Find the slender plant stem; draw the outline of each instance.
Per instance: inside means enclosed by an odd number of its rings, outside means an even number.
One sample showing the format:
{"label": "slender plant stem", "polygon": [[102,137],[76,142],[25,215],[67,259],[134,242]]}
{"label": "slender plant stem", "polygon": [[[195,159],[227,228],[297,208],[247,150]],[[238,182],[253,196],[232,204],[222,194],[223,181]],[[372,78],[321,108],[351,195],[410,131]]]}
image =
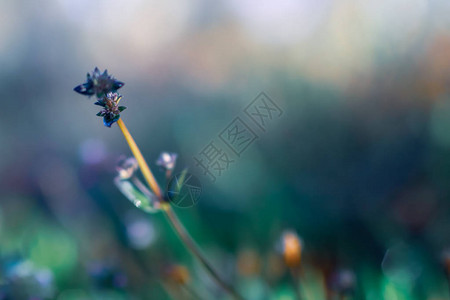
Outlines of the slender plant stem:
{"label": "slender plant stem", "polygon": [[[169,205],[162,205],[162,209],[170,223],[184,244],[200,262],[214,280],[226,291],[236,299],[243,299],[234,289],[234,288],[224,281],[218,274],[202,253],[198,246],[189,234],[172,209]],[[126,127],[121,118],[117,122],[132,152],[138,163],[143,175],[153,192],[162,204],[165,204],[161,190],[155,178],[133,138]]]}
{"label": "slender plant stem", "polygon": [[117,122],[117,123],[121,130],[130,148],[140,167],[142,173],[144,177],[148,183],[152,191],[154,192],[158,199],[162,199],[162,194],[161,189],[158,184],[155,178],[147,164],[140,150],[125,125],[121,118]]}
{"label": "slender plant stem", "polygon": [[243,299],[234,289],[234,288],[224,281],[219,275],[210,263],[206,259],[198,246],[189,234],[180,221],[170,206],[168,209],[164,210],[166,216],[176,232],[185,245],[191,252],[200,262],[203,266],[218,284],[226,291],[230,294],[236,299]]}

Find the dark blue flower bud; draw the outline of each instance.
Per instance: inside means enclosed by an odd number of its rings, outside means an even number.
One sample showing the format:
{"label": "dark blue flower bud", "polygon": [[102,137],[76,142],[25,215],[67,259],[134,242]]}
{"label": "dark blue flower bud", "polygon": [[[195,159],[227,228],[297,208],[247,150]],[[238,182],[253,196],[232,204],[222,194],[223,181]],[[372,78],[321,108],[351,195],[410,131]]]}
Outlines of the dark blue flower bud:
{"label": "dark blue flower bud", "polygon": [[113,123],[117,122],[120,118],[120,115],[116,115],[111,113],[110,114],[106,114],[103,118],[103,122],[105,126],[110,127],[111,127]]}

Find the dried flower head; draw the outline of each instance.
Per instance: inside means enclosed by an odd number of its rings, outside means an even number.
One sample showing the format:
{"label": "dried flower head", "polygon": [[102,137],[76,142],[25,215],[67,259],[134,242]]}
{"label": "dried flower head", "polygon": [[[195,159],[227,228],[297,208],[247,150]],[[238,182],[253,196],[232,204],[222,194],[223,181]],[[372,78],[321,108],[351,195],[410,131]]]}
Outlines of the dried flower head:
{"label": "dried flower head", "polygon": [[301,260],[302,244],[299,237],[295,232],[291,231],[284,231],[282,238],[282,252],[286,265],[291,268],[298,267],[300,264]]}
{"label": "dried flower head", "polygon": [[100,98],[106,95],[111,92],[115,92],[125,84],[115,79],[110,75],[109,76],[106,69],[103,73],[100,73],[99,69],[96,67],[92,74],[93,75],[87,74],[87,80],[86,82],[75,87],[74,90],[80,94],[90,96],[95,95]]}
{"label": "dried flower head", "polygon": [[116,93],[108,93],[107,95],[97,101],[95,104],[104,107],[97,115],[98,116],[103,117],[104,125],[109,127],[120,118],[120,113],[127,107],[118,105],[120,100],[121,100],[122,96]]}
{"label": "dried flower head", "polygon": [[172,171],[174,168],[176,163],[177,155],[176,153],[162,152],[156,162],[157,165],[162,167],[167,170]]}

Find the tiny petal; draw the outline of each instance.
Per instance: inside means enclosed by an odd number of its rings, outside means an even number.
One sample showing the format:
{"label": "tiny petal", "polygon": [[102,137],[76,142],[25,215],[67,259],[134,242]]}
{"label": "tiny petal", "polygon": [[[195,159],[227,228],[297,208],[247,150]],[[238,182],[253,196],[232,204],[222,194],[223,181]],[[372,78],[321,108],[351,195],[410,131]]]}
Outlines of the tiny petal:
{"label": "tiny petal", "polygon": [[119,162],[118,166],[116,168],[117,171],[121,180],[126,180],[131,178],[139,168],[137,161],[134,157],[130,157]]}
{"label": "tiny petal", "polygon": [[73,90],[83,95],[85,95],[89,96],[93,95],[92,88],[93,90],[93,84],[89,81],[85,83],[77,86]]}
{"label": "tiny petal", "polygon": [[110,128],[112,124],[116,122],[120,119],[120,115],[114,115],[106,114],[103,119],[104,125]]}
{"label": "tiny petal", "polygon": [[77,86],[74,88],[74,92],[75,91],[81,94],[85,94],[87,90],[85,86],[83,85],[85,84],[82,84]]}
{"label": "tiny petal", "polygon": [[162,167],[168,170],[173,170],[175,166],[177,157],[177,153],[162,152],[156,162],[157,165]]}
{"label": "tiny petal", "polygon": [[119,89],[124,86],[124,83],[119,81],[115,80],[113,84],[113,90],[115,91]]}

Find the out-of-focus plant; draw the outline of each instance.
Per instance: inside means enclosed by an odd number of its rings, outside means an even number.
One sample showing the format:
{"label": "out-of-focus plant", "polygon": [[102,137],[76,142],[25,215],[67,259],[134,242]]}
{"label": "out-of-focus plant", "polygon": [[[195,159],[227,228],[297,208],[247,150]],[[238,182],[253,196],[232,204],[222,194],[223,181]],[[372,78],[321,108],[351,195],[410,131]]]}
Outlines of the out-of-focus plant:
{"label": "out-of-focus plant", "polygon": [[302,253],[302,243],[299,237],[295,232],[290,230],[286,230],[282,235],[281,240],[281,249],[285,264],[289,268],[292,278],[292,283],[298,299],[301,299],[301,295],[299,287],[299,279],[300,281],[299,270],[301,261]]}
{"label": "out-of-focus plant", "polygon": [[18,260],[16,261],[12,261],[4,262],[2,278],[0,282],[0,299],[24,299],[28,296],[31,299],[44,299],[55,298],[54,273],[49,269],[36,266],[32,261],[26,260]]}
{"label": "out-of-focus plant", "polygon": [[[115,123],[117,123],[129,146],[135,158],[126,160],[118,169],[119,173],[114,182],[120,190],[135,206],[148,213],[163,212],[174,229],[184,244],[199,261],[213,279],[228,293],[235,299],[242,299],[235,289],[223,279],[205,257],[199,247],[192,238],[173,210],[167,198],[161,189],[135,141],[120,117],[120,113],[127,107],[119,106],[119,102],[123,97],[116,92],[125,84],[111,77],[106,70],[101,74],[98,68],[95,69],[91,76],[88,72],[86,82],[75,87],[74,91],[90,97],[94,95],[98,98],[94,104],[103,107],[97,116],[103,117],[103,122],[106,127],[110,127]],[[163,152],[156,163],[166,170],[166,177],[170,176],[175,166],[177,155],[173,153],[167,153]],[[144,184],[135,176],[135,172],[139,167],[149,187]]]}
{"label": "out-of-focus plant", "polygon": [[202,298],[198,292],[192,287],[189,284],[191,280],[189,270],[183,265],[178,264],[174,264],[165,268],[163,272],[163,277],[167,285],[174,287],[172,290],[176,290],[180,292],[179,298],[184,298],[188,296],[193,299],[200,300]]}

